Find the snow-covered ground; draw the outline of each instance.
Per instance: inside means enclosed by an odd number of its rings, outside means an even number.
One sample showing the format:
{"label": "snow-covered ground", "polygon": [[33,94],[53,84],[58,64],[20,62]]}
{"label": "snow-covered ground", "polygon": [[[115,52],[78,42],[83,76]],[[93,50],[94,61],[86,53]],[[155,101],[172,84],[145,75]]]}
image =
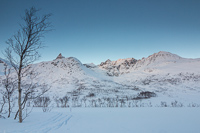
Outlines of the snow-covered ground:
{"label": "snow-covered ground", "polygon": [[49,112],[42,112],[42,108],[34,108],[30,116],[25,119],[23,123],[18,123],[17,120],[9,119],[0,119],[0,133],[44,133],[48,132],[53,133],[112,133],[167,133],[198,133],[200,130],[199,122],[200,124],[200,108],[189,108],[185,107],[181,108],[163,108],[155,107],[153,108],[71,108],[73,109],[65,108],[56,108]]}
{"label": "snow-covered ground", "polygon": [[[38,98],[33,101],[28,101],[26,107],[34,106],[32,113],[26,118],[22,124],[19,124],[17,120],[13,120],[15,112],[9,119],[4,119],[0,118],[0,133],[24,133],[22,132],[42,133],[48,132],[57,133],[134,133],[196,133],[200,132],[200,98],[200,59],[187,59],[168,52],[161,51],[150,56],[136,61],[134,58],[122,59],[115,61],[106,61],[97,66],[93,64],[87,64],[83,65],[78,59],[72,57],[66,58],[62,56],[52,61],[38,63],[30,66],[34,73],[23,78],[23,84],[34,84],[38,90],[37,93],[41,92],[40,88],[49,88],[49,91],[42,96],[50,99],[48,107],[53,108],[50,112],[43,112],[41,108],[35,108],[44,106],[42,100]],[[2,82],[5,77],[3,74],[5,61],[3,60],[0,64],[0,102],[2,103],[3,86]],[[15,90],[12,104],[16,104],[12,111],[17,112],[17,90]],[[140,97],[143,92],[153,94],[149,97]],[[11,73],[11,77],[15,77],[15,73]],[[8,107],[7,102],[4,109]],[[64,108],[55,108],[57,107],[66,107]],[[26,91],[26,86],[23,90]],[[68,102],[63,102],[65,100]]]}

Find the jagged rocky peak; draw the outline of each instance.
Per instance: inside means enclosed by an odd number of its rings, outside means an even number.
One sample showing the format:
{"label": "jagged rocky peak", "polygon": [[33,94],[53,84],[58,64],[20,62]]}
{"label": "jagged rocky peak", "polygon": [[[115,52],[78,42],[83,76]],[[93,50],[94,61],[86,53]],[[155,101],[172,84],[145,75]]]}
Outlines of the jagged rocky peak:
{"label": "jagged rocky peak", "polygon": [[0,62],[0,63],[4,63],[1,59]]}
{"label": "jagged rocky peak", "polygon": [[61,59],[66,57],[62,56],[61,52],[57,57],[56,59]]}
{"label": "jagged rocky peak", "polygon": [[[74,69],[80,68],[82,65],[82,64],[77,58],[73,57],[66,57],[66,58],[60,53],[57,57],[57,58],[52,61],[47,62],[46,64],[50,64],[54,66],[53,67],[64,69],[72,69],[74,66]],[[44,67],[45,67],[44,63],[42,63],[41,66]]]}
{"label": "jagged rocky peak", "polygon": [[101,63],[100,66],[110,65],[114,66],[123,65],[129,66],[134,64],[138,61],[136,59],[132,58],[128,58],[124,59],[119,59],[115,61],[112,61],[109,59],[104,62]]}
{"label": "jagged rocky peak", "polygon": [[5,64],[6,62],[4,59],[0,58],[0,63],[1,63]]}
{"label": "jagged rocky peak", "polygon": [[119,76],[121,74],[128,73],[130,68],[134,66],[136,64],[137,60],[133,58],[127,58],[125,59],[119,59],[115,61],[113,61],[109,60],[109,59],[104,62],[103,62],[98,66],[102,69],[107,70],[107,74],[110,76]]}
{"label": "jagged rocky peak", "polygon": [[82,64],[77,58],[73,57],[66,57],[68,58],[63,57],[60,53],[59,55],[56,59],[51,62],[51,64],[55,65],[53,66],[58,66],[60,63],[60,65],[69,64],[73,66],[82,66]]}
{"label": "jagged rocky peak", "polygon": [[111,63],[112,61],[109,59],[104,62],[101,62],[100,66],[106,65]]}
{"label": "jagged rocky peak", "polygon": [[111,63],[111,60],[109,59],[104,62],[106,63]]}
{"label": "jagged rocky peak", "polygon": [[132,58],[128,58],[124,59],[118,59],[117,61],[113,61],[113,65],[119,65],[123,64],[129,66],[136,63],[138,61],[136,59]]}

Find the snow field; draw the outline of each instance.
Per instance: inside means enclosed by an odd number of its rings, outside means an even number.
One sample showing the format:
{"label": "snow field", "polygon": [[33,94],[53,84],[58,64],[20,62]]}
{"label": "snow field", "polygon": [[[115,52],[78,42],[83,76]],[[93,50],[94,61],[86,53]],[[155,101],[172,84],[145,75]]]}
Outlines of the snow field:
{"label": "snow field", "polygon": [[22,124],[17,122],[12,119],[0,119],[0,133],[59,133],[63,132],[70,133],[132,133],[134,132],[141,133],[198,133],[200,130],[199,122],[200,124],[200,108],[70,108],[72,109],[66,108],[56,108],[49,112],[43,113],[41,108],[34,108],[30,116],[26,118]]}

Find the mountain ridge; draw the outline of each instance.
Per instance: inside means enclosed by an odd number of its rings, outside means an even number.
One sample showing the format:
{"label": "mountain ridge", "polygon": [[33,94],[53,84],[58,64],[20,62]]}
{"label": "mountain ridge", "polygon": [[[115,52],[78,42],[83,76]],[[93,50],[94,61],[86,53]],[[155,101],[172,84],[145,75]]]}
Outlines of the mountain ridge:
{"label": "mountain ridge", "polygon": [[[180,67],[181,70],[181,67],[185,69],[184,66],[185,65],[181,66],[181,64],[187,63],[186,64],[190,63],[194,63],[195,65],[195,69],[196,71],[199,64],[200,66],[199,58],[193,59],[187,58],[183,58],[175,54],[170,53],[170,52],[161,51],[157,53],[155,53],[145,58],[144,56],[142,59],[136,60],[132,64],[128,65],[123,65],[126,64],[126,59],[133,59],[135,58],[131,58],[123,59],[124,62],[121,62],[121,64],[116,65],[113,63],[117,61],[113,61],[107,60],[106,62],[102,62],[99,66],[101,69],[106,70],[108,75],[111,76],[117,76],[128,73],[139,71],[146,71],[152,72],[156,70],[159,71],[159,70],[162,66],[162,70],[164,66],[169,66],[167,67],[171,68],[174,66]],[[196,61],[196,65],[195,63]],[[187,67],[189,67],[188,65]],[[122,66],[124,67],[121,67]],[[119,69],[120,68],[122,69]]]}
{"label": "mountain ridge", "polygon": [[[81,99],[88,97],[94,96],[93,98],[97,99],[108,98],[116,98],[133,97],[133,99],[139,95],[137,93],[147,91],[155,92],[157,96],[161,100],[166,97],[174,100],[174,96],[178,99],[184,99],[188,100],[187,96],[192,100],[199,102],[198,98],[200,95],[200,68],[199,70],[200,63],[200,59],[188,59],[166,52],[160,51],[162,52],[155,53],[147,57],[140,60],[137,60],[133,58],[121,59],[114,61],[108,60],[103,63],[99,65],[89,64],[82,64],[78,59],[74,57],[70,57],[66,58],[61,55],[57,58],[51,61],[48,61],[37,63],[30,65],[31,69],[33,70],[33,74],[37,75],[37,77],[33,79],[26,77],[22,78],[25,83],[30,81],[38,85],[47,84],[51,89],[45,94],[53,98],[58,97],[62,97],[66,95],[77,96]],[[0,79],[3,79],[5,77],[0,75]],[[184,95],[186,91],[188,96]]]}
{"label": "mountain ridge", "polygon": [[[77,65],[75,64],[79,64],[79,66],[84,66],[87,68],[93,69],[98,68],[105,72],[107,76],[119,76],[124,74],[133,72],[138,71],[147,71],[151,72],[157,70],[161,68],[161,66],[165,66],[172,67],[177,65],[178,64],[182,64],[186,63],[187,64],[192,63],[196,66],[199,64],[200,58],[193,59],[189,58],[184,58],[172,53],[164,51],[160,51],[160,52],[152,54],[145,58],[144,56],[142,59],[136,60],[135,58],[131,58],[119,59],[115,61],[107,60],[104,62],[102,62],[98,65],[94,65],[93,63],[89,64],[82,64],[81,61],[74,57],[69,57],[65,58],[61,53],[57,56],[57,58],[52,61],[50,61],[55,67],[57,64],[56,60],[57,61],[64,59],[65,60],[74,60],[71,62],[72,64],[71,68],[72,67]],[[1,75],[3,72],[3,64],[6,62],[8,65],[8,61],[4,60],[5,59],[0,58],[0,69]],[[184,64],[183,66],[180,65],[176,67],[184,67]],[[50,62],[49,61],[45,61],[48,62]]]}

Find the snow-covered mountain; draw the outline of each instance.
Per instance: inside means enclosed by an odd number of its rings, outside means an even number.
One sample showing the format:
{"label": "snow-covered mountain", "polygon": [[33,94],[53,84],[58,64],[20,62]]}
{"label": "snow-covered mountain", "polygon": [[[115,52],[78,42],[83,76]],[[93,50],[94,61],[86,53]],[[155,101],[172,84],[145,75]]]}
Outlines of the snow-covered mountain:
{"label": "snow-covered mountain", "polygon": [[160,52],[159,52],[149,56],[149,57],[138,60],[131,71],[141,71],[159,73],[179,73],[183,72],[183,73],[187,72],[192,73],[199,73],[200,71],[199,67],[200,63],[200,59],[191,59],[183,58],[177,55],[167,52],[162,51]]}
{"label": "snow-covered mountain", "polygon": [[33,71],[33,73],[37,75],[31,82],[37,83],[38,85],[47,84],[51,89],[45,94],[53,98],[54,97],[62,97],[66,95],[77,96],[81,99],[88,98],[92,98],[96,99],[100,98],[113,98],[140,99],[140,96],[144,93],[139,93],[147,91],[153,92],[157,95],[157,99],[160,101],[168,99],[175,100],[180,100],[190,102],[200,102],[198,97],[200,96],[200,59],[189,59],[183,58],[177,55],[167,52],[162,51],[141,59],[142,60],[137,60],[133,58],[121,59],[114,61],[108,60],[103,62],[99,65],[89,64],[82,64],[77,58],[71,57],[66,58],[60,54],[54,61],[41,62],[30,66]]}
{"label": "snow-covered mountain", "polygon": [[[59,59],[59,55],[55,60],[51,61],[34,64],[31,67],[36,75],[37,73],[37,78],[35,78],[33,82],[37,82],[38,84],[38,80],[41,85],[45,83],[51,87],[51,90],[47,93],[52,93],[56,95],[63,96],[67,94],[67,92],[81,93],[80,92],[81,90],[84,96],[88,94],[92,91],[96,91],[99,89],[114,89],[111,87],[119,86],[121,86],[111,80],[110,77],[106,76],[103,72],[97,70],[93,70],[84,65],[77,59],[73,57],[65,58],[64,57],[60,58]],[[98,69],[96,66],[94,69]],[[79,90],[79,92],[76,91]]]}
{"label": "snow-covered mountain", "polygon": [[183,58],[179,56],[168,52],[163,51],[159,51],[161,52],[155,53],[146,58],[142,58],[141,60],[137,60],[133,58],[121,59],[120,59],[116,61],[111,61],[108,59],[107,61],[103,62],[98,67],[106,71],[109,76],[117,76],[129,73],[140,72],[145,72],[154,74],[169,73],[182,73],[180,72],[187,73],[185,72],[194,73],[199,73],[200,71],[199,67],[200,65],[200,59],[191,59]]}

